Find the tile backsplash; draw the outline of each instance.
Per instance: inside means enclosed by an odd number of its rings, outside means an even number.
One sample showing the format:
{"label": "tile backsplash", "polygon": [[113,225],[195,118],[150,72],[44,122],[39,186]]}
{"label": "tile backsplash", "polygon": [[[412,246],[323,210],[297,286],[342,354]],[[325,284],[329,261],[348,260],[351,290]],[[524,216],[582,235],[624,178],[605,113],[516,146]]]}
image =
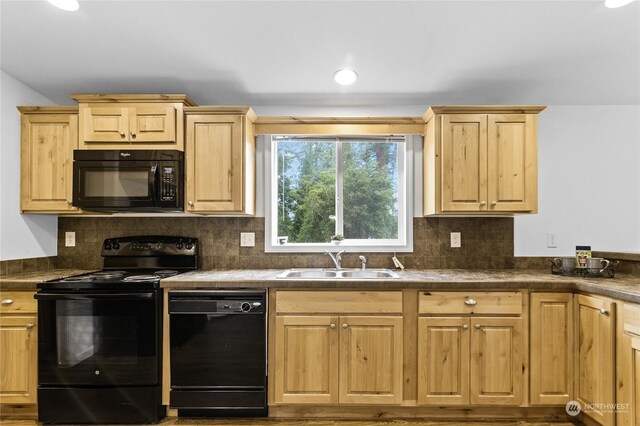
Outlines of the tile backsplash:
{"label": "tile backsplash", "polygon": [[46,257],[32,258],[9,260],[0,261],[0,277],[5,276],[38,271],[42,271],[55,268],[56,266],[56,259],[55,255],[50,257]]}
{"label": "tile backsplash", "polygon": [[[192,217],[60,217],[58,225],[58,256],[55,266],[65,268],[102,268],[100,250],[103,239],[131,235],[175,235],[199,238],[200,243],[200,267],[204,269],[257,269],[301,267],[333,267],[332,263],[328,256],[318,253],[281,254],[264,252],[264,218]],[[469,269],[480,268],[505,269],[514,268],[513,245],[513,218],[414,218],[414,253],[397,253],[398,257],[407,268],[420,269],[456,268]],[[363,254],[368,258],[368,267],[379,268],[392,268],[391,253],[345,253],[343,257],[343,267],[359,267],[358,255]],[[240,232],[255,232],[255,247],[240,247]],[[64,247],[64,231],[76,231],[76,247]],[[462,232],[462,248],[450,248],[450,232]]]}

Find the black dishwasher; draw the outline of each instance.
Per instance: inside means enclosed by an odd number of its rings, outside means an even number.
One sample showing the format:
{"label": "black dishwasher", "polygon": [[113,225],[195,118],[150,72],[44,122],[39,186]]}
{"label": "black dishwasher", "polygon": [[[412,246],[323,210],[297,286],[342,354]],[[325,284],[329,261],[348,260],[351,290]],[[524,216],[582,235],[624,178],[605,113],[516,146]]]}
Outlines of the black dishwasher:
{"label": "black dishwasher", "polygon": [[178,415],[185,417],[199,416],[216,417],[245,416],[255,417],[267,415],[266,390],[266,320],[266,290],[176,290],[169,292],[171,384],[170,407],[178,410]]}

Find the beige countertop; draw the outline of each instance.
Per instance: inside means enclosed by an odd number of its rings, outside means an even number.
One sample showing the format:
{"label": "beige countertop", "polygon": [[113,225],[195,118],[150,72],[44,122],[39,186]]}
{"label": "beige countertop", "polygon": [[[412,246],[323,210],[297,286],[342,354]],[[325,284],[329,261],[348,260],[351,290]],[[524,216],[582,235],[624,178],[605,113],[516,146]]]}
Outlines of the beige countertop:
{"label": "beige countertop", "polygon": [[84,273],[92,272],[92,270],[70,269],[50,269],[52,270],[37,271],[0,277],[0,290],[36,290],[36,285],[41,282],[50,280],[63,278]]}
{"label": "beige countertop", "polygon": [[[161,280],[161,287],[178,289],[201,288],[238,288],[242,287],[257,288],[302,289],[338,288],[349,289],[409,289],[432,290],[489,290],[512,289],[549,290],[580,291],[607,296],[640,304],[640,277],[622,274],[618,274],[615,278],[585,278],[557,276],[545,270],[407,270],[398,272],[400,278],[394,279],[366,280],[355,280],[279,279],[275,277],[283,270],[197,270]],[[0,290],[34,290],[39,282],[92,272],[88,270],[72,269],[55,269],[0,277]]]}
{"label": "beige countertop", "polygon": [[640,277],[622,274],[618,274],[615,278],[586,278],[552,275],[549,271],[543,270],[409,270],[398,272],[399,279],[354,280],[280,279],[275,277],[283,270],[197,270],[161,280],[161,287],[177,289],[210,288],[241,288],[316,289],[324,288],[363,289],[409,289],[432,290],[488,290],[511,289],[578,291],[592,293],[632,302],[640,303]]}

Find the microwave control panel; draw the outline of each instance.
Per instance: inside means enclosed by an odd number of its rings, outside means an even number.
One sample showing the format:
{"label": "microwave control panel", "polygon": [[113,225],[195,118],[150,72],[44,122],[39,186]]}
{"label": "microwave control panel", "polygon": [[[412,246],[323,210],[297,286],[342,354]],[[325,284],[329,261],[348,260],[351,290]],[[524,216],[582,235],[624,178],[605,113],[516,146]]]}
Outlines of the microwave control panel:
{"label": "microwave control panel", "polygon": [[176,174],[176,167],[170,166],[162,166],[161,171],[161,192],[160,196],[162,201],[174,201],[176,198],[176,183],[177,179]]}

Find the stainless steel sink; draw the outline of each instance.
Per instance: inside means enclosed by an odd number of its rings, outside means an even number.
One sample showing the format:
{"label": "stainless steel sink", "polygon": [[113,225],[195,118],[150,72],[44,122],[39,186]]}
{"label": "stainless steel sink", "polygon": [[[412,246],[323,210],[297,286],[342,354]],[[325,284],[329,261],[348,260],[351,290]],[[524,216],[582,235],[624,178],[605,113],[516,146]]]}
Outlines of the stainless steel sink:
{"label": "stainless steel sink", "polygon": [[386,269],[370,269],[366,270],[342,269],[289,269],[280,274],[275,278],[282,279],[290,279],[329,280],[342,280],[365,279],[396,279],[400,277],[393,271]]}
{"label": "stainless steel sink", "polygon": [[336,271],[322,270],[314,270],[311,269],[307,270],[289,270],[285,271],[276,278],[301,279],[319,279],[336,278]]}

